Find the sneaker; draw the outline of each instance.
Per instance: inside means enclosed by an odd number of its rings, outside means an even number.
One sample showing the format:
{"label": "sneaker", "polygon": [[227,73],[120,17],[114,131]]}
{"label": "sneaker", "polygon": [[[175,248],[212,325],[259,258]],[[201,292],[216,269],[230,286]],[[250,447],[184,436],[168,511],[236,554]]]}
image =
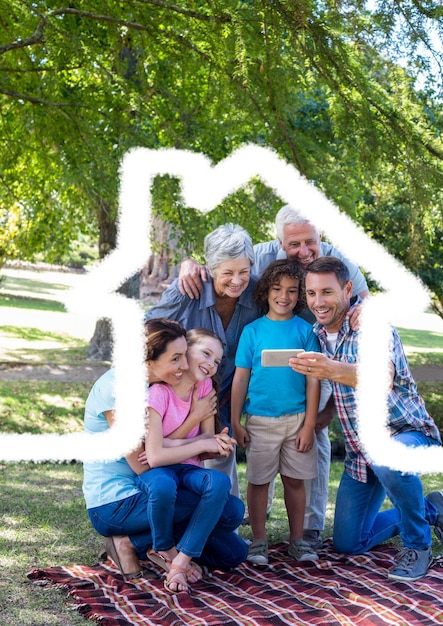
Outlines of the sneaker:
{"label": "sneaker", "polygon": [[323,540],[319,530],[315,530],[305,529],[303,532],[303,540],[311,546],[315,550],[321,549],[323,546]]}
{"label": "sneaker", "polygon": [[434,530],[435,534],[439,540],[443,543],[443,492],[439,491],[429,493],[426,497],[438,510],[439,514],[434,526]]}
{"label": "sneaker", "polygon": [[403,581],[415,581],[425,576],[433,560],[432,549],[430,547],[424,550],[419,550],[408,548],[403,548],[398,554],[396,559],[397,563],[388,573],[388,578]]}
{"label": "sneaker", "polygon": [[248,552],[247,561],[253,564],[258,565],[267,565],[269,561],[268,560],[268,541],[260,539],[254,541],[249,545]]}
{"label": "sneaker", "polygon": [[319,559],[317,554],[310,544],[302,539],[296,539],[289,542],[288,554],[298,561],[315,561]]}

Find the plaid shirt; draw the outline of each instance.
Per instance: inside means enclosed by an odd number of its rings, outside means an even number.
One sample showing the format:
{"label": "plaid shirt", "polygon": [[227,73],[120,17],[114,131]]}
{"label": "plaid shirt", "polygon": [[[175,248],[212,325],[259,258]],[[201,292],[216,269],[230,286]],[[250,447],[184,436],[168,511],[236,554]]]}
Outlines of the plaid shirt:
{"label": "plaid shirt", "polygon": [[[423,400],[419,394],[411,373],[400,338],[395,328],[392,328],[391,359],[395,367],[395,372],[392,388],[388,396],[388,429],[392,435],[407,431],[419,431],[441,443],[439,431],[433,420],[427,412]],[[370,464],[360,443],[357,426],[357,406],[355,389],[351,387],[332,381],[334,398],[344,437],[346,453],[345,462],[346,470],[352,478],[361,482],[367,482],[367,469]],[[359,331],[353,331],[350,326],[349,317],[346,317],[338,333],[337,342],[334,354],[329,353],[326,342],[326,329],[317,323],[314,326],[314,331],[318,336],[323,353],[337,361],[358,364],[358,349]]]}

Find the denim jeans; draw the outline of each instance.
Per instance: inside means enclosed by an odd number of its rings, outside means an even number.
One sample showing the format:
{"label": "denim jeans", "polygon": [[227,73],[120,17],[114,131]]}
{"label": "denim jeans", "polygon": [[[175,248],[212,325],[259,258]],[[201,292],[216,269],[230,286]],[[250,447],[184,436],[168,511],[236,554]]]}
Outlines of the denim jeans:
{"label": "denim jeans", "polygon": [[[92,525],[97,532],[103,536],[128,535],[140,559],[145,560],[147,552],[152,546],[152,536],[148,518],[148,498],[145,492],[141,492],[122,500],[89,509],[88,513]],[[229,496],[220,516],[207,540],[200,557],[195,559],[199,563],[212,568],[229,569],[237,566],[246,559],[248,548],[247,544],[234,532],[241,523],[244,513],[244,504],[234,496]],[[179,489],[176,497],[173,520],[174,539],[177,543],[185,532],[191,518],[199,503],[200,497],[193,493],[184,489]]]}
{"label": "denim jeans", "polygon": [[177,544],[177,548],[189,556],[196,557],[200,555],[207,540],[221,515],[229,496],[230,482],[227,476],[215,470],[205,469],[194,465],[181,463],[153,469],[139,476],[136,482],[137,486],[148,495],[148,519],[151,530],[154,551],[167,550],[176,545],[173,530],[173,519],[177,490],[181,487],[199,496],[199,501],[182,536]]}
{"label": "denim jeans", "polygon": [[316,478],[305,480],[306,504],[303,528],[307,530],[316,530],[320,531],[324,529],[327,505],[328,501],[329,479],[331,456],[331,445],[329,437],[328,427],[325,427],[316,435],[318,456],[317,461],[318,474]]}
{"label": "denim jeans", "polygon": [[[385,466],[373,466],[368,471],[368,483],[363,483],[355,480],[345,470],[342,476],[337,495],[335,509],[333,540],[335,550],[340,553],[357,554],[365,552],[396,535],[400,536],[405,547],[421,550],[428,548],[432,543],[430,526],[437,520],[438,512],[435,506],[424,497],[422,483],[417,475],[400,472]],[[400,433],[393,438],[407,446],[425,446],[440,445],[438,442],[416,431]],[[387,495],[394,507],[388,510],[379,511]]]}

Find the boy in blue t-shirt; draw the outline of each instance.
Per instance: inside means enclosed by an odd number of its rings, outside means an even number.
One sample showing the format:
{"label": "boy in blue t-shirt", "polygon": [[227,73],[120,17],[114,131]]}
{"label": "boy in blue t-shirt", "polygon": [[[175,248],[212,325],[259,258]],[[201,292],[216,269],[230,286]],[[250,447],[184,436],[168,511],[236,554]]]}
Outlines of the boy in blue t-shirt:
{"label": "boy in blue t-shirt", "polygon": [[[253,539],[249,549],[248,560],[256,565],[266,565],[268,561],[268,548],[266,532],[266,516],[269,483],[280,473],[283,485],[290,535],[289,554],[297,560],[317,560],[318,556],[311,546],[302,539],[305,508],[305,495],[304,480],[317,476],[317,455],[315,429],[321,385],[318,380],[297,373],[288,367],[262,367],[261,354],[263,349],[301,349],[319,352],[320,347],[311,325],[295,314],[305,308],[303,268],[296,262],[284,259],[271,263],[257,283],[254,298],[267,312],[264,316],[245,326],[239,341],[235,361],[236,368],[232,385],[231,420],[235,438],[241,447],[246,447],[247,465],[247,501]],[[245,428],[240,423],[243,412],[247,415]]]}

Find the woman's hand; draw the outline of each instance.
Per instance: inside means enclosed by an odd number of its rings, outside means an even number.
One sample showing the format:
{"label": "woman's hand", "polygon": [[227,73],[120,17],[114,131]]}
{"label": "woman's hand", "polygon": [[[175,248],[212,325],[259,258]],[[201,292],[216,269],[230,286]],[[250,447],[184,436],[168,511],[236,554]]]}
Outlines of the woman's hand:
{"label": "woman's hand", "polygon": [[228,433],[228,429],[226,426],[220,433],[216,433],[214,436],[217,442],[219,449],[219,455],[228,457],[233,451],[237,442],[236,440],[230,437]]}
{"label": "woman's hand", "polygon": [[143,465],[149,465],[147,458],[146,452],[144,449],[138,456],[138,462],[142,464]]}
{"label": "woman's hand", "polygon": [[209,458],[228,457],[233,452],[236,444],[236,440],[230,437],[228,433],[228,428],[224,428],[221,432],[207,438],[207,452],[199,456],[202,461]]}

